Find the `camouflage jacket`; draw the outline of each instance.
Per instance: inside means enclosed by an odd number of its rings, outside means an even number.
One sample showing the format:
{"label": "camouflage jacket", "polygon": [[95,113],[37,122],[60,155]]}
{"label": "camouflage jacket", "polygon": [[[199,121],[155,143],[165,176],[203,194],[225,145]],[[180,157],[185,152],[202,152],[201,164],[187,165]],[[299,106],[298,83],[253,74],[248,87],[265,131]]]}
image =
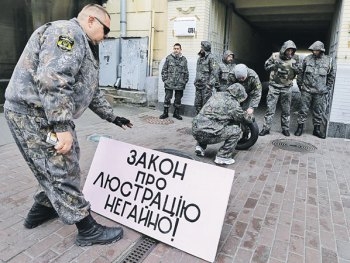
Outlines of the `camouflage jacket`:
{"label": "camouflage jacket", "polygon": [[233,70],[236,64],[232,63],[227,63],[227,61],[226,60],[229,55],[233,54],[230,50],[226,50],[223,55],[222,60],[223,61],[218,64],[218,84],[219,84],[217,89],[220,91],[225,91],[229,85],[228,77],[230,72]]}
{"label": "camouflage jacket", "polygon": [[275,87],[280,88],[290,88],[293,84],[293,80],[298,73],[299,63],[299,56],[295,55],[290,59],[286,58],[285,51],[289,48],[296,50],[296,47],[293,41],[286,41],[281,48],[280,52],[273,53],[270,58],[266,61],[264,66],[265,70],[270,71],[269,84]]}
{"label": "camouflage jacket", "polygon": [[54,130],[59,132],[68,130],[69,123],[74,119],[80,117],[88,107],[103,119],[105,119],[111,122],[115,119],[112,108],[98,88],[98,63],[95,58],[89,45],[88,38],[78,23],[77,19],[74,18],[68,21],[65,20],[48,23],[38,28],[31,36],[15,68],[5,94],[6,101],[4,107],[15,112],[26,114],[31,108],[37,108],[44,111],[49,122],[49,124],[53,126]]}
{"label": "camouflage jacket", "polygon": [[217,135],[228,125],[236,124],[237,125],[245,120],[244,117],[244,112],[241,107],[237,99],[228,92],[217,92],[211,96],[207,102],[203,107],[199,113],[199,114],[194,117],[192,123],[192,131],[194,134],[200,131],[210,134]]}
{"label": "camouflage jacket", "polygon": [[333,87],[335,76],[335,72],[332,61],[332,58],[322,53],[320,57],[316,57],[312,53],[304,58],[301,68],[301,72],[298,76],[297,83],[300,89],[312,93],[324,94],[329,92]]}
{"label": "camouflage jacket", "polygon": [[161,76],[164,83],[164,85],[165,89],[182,90],[184,90],[189,78],[189,73],[188,69],[187,60],[184,56],[180,55],[181,56],[176,56],[172,53],[166,57],[166,59],[162,69]]}
{"label": "camouflage jacket", "polygon": [[197,61],[196,74],[194,84],[197,89],[202,89],[206,87],[206,85],[208,85],[212,88],[216,86],[218,81],[217,76],[218,65],[215,58],[213,54],[209,52],[205,52],[205,56],[203,57],[199,57]]}
{"label": "camouflage jacket", "polygon": [[229,73],[229,83],[231,84],[235,83],[239,83],[243,85],[245,89],[248,96],[249,105],[245,105],[248,107],[255,108],[257,108],[260,102],[262,94],[262,85],[260,80],[256,72],[248,67],[247,71],[248,71],[247,77],[243,82],[239,82],[235,77],[235,75],[234,70]]}

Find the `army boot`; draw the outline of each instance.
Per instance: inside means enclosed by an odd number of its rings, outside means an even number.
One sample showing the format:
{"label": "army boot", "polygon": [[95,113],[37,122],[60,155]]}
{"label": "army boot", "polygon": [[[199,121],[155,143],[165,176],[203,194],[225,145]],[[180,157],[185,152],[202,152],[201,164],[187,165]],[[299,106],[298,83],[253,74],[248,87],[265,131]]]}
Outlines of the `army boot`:
{"label": "army boot", "polygon": [[184,119],[179,115],[179,109],[177,108],[175,108],[173,115],[173,117],[179,120],[180,120]]}
{"label": "army boot", "polygon": [[320,125],[314,125],[313,135],[322,139],[324,139],[327,137],[321,132],[320,128]]}
{"label": "army boot", "polygon": [[303,132],[303,130],[304,124],[298,124],[297,130],[295,131],[294,135],[297,136],[301,136]]}
{"label": "army boot", "polygon": [[108,244],[113,243],[119,240],[123,237],[123,229],[120,227],[111,227],[103,226],[97,223],[90,214],[75,225],[78,227],[78,234],[76,238],[76,242],[75,243],[79,246],[90,246],[96,244]]}
{"label": "army boot", "polygon": [[36,202],[33,205],[24,221],[24,226],[29,229],[31,229],[36,227],[50,220],[58,217],[57,213],[53,207],[47,207]]}
{"label": "army boot", "polygon": [[168,107],[164,107],[164,111],[162,115],[160,115],[159,119],[163,119],[168,118],[168,112],[169,108]]}

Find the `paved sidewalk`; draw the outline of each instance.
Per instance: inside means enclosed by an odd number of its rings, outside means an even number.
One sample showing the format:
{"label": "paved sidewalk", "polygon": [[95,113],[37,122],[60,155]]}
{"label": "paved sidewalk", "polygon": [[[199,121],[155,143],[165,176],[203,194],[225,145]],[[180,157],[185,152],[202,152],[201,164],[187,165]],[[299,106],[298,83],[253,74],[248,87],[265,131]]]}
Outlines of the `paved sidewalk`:
{"label": "paved sidewalk", "polygon": [[[236,163],[226,167],[235,171],[235,179],[233,184],[219,244],[216,262],[221,263],[232,262],[236,263],[263,262],[276,263],[281,262],[350,263],[350,142],[343,139],[328,138],[323,140],[311,135],[312,130],[309,124],[301,137],[290,136],[289,139],[310,144],[318,148],[313,152],[298,152],[283,150],[270,143],[277,139],[287,139],[280,133],[279,116],[275,116],[276,126],[272,128],[272,134],[260,138],[255,145],[247,151],[234,152]],[[37,184],[9,134],[2,112],[0,118],[1,131],[0,148],[0,174],[1,178],[0,191],[0,262],[97,262],[115,262],[117,258],[141,236],[138,232],[125,227],[125,236],[121,241],[107,246],[79,247],[73,244],[77,232],[74,226],[67,226],[57,219],[29,231],[23,227],[23,220],[32,204],[32,196],[36,189]],[[135,128],[126,131],[104,121],[88,111],[76,123],[82,153],[81,160],[81,167],[85,179],[98,143],[87,140],[88,136],[96,134],[108,135],[117,140],[149,148],[168,148],[182,151],[199,161],[212,164],[219,145],[210,145],[203,159],[194,155],[195,142],[190,132],[192,118],[186,117],[181,121],[169,117],[174,122],[167,124],[153,124],[146,120],[150,117],[158,117],[162,112],[152,109],[122,105],[114,108],[118,114],[131,119]],[[149,263],[203,263],[206,262],[162,243],[158,244],[144,262]],[[95,218],[100,222],[109,225],[117,224],[96,214]],[[262,114],[258,112],[256,118],[261,128]],[[291,128],[291,134],[295,129],[295,123]]]}

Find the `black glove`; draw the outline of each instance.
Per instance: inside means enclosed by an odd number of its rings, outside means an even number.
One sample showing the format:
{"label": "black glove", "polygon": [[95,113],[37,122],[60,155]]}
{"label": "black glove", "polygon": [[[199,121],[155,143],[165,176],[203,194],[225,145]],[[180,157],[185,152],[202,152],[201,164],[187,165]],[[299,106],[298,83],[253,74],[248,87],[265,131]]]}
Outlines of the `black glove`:
{"label": "black glove", "polygon": [[113,122],[114,124],[119,126],[123,128],[124,124],[125,125],[130,128],[134,125],[130,122],[130,120],[123,117],[119,117],[117,116]]}

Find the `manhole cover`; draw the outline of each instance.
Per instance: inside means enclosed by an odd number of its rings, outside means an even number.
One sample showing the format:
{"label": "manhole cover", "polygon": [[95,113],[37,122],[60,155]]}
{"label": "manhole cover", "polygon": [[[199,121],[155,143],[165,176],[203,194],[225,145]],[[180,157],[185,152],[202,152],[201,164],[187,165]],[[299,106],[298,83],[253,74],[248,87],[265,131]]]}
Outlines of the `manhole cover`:
{"label": "manhole cover", "polygon": [[163,119],[159,119],[159,117],[149,116],[144,116],[140,118],[147,122],[151,124],[157,124],[166,125],[174,123],[174,121],[173,120],[169,118]]}
{"label": "manhole cover", "polygon": [[298,152],[313,152],[318,148],[313,145],[302,141],[301,141],[289,139],[277,139],[272,141],[272,144],[277,147],[284,150]]}
{"label": "manhole cover", "polygon": [[187,127],[183,128],[177,129],[177,133],[178,132],[182,134],[192,135],[192,129]]}
{"label": "manhole cover", "polygon": [[97,142],[99,142],[100,138],[103,137],[107,138],[111,138],[111,136],[110,135],[96,134],[91,134],[93,135],[89,135],[87,138],[88,141]]}
{"label": "manhole cover", "polygon": [[126,251],[126,252],[121,258],[116,261],[116,263],[138,263],[143,261],[156,245],[159,242],[156,240],[146,236],[142,236],[130,249]]}

